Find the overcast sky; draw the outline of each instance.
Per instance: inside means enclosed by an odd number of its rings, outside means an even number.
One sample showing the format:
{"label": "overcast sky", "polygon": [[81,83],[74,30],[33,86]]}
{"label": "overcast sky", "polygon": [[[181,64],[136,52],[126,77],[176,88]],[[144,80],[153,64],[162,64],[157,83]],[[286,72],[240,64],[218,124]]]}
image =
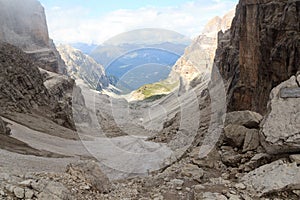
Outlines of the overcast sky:
{"label": "overcast sky", "polygon": [[183,0],[94,0],[39,0],[45,8],[46,12],[50,37],[54,39],[56,43],[72,43],[77,42],[101,44],[108,39],[118,34],[128,31],[143,28],[162,28],[178,32],[191,38],[195,37],[200,34],[203,27],[208,20],[215,16],[221,16],[230,10],[234,8],[239,0],[195,0],[193,1]]}

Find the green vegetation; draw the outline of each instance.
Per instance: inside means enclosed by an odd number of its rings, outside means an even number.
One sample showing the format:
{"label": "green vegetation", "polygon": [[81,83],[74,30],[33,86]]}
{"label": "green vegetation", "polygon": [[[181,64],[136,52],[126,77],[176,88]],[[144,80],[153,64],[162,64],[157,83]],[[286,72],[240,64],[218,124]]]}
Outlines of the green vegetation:
{"label": "green vegetation", "polygon": [[166,81],[156,82],[158,83],[149,84],[145,85],[138,89],[135,93],[138,93],[143,95],[144,97],[144,99],[148,99],[154,96],[158,96],[157,97],[153,99],[155,99],[158,97],[162,97],[162,95],[167,94],[171,92],[177,87],[179,83],[178,82],[172,83],[170,83]]}

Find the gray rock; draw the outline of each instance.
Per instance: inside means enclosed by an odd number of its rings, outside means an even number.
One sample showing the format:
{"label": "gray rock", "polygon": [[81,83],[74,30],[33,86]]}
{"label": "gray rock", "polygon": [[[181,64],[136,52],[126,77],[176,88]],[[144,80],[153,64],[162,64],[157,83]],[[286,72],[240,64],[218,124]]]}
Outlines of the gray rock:
{"label": "gray rock", "polygon": [[247,133],[246,134],[243,146],[243,152],[245,152],[257,149],[257,148],[259,145],[260,144],[259,131],[255,129],[248,129]]}
{"label": "gray rock", "polygon": [[285,99],[280,97],[280,91],[282,88],[293,87],[297,87],[296,77],[292,76],[290,79],[282,83],[271,91],[270,98],[269,106],[270,112],[266,116],[262,124],[261,135],[261,142],[264,147],[268,153],[274,154],[290,152],[299,152],[300,150],[300,98],[287,98]]}
{"label": "gray rock", "polygon": [[[240,148],[243,146],[246,135],[248,135],[248,141],[246,142],[252,142],[250,141],[249,140],[249,136],[251,140],[251,136],[254,134],[255,130],[246,128],[245,127],[240,125],[235,125],[231,124],[227,126],[226,126],[224,130],[225,135],[225,139],[229,146]],[[246,144],[245,148],[247,148],[247,145],[250,145],[248,144]]]}
{"label": "gray rock", "polygon": [[202,194],[200,193],[201,194],[196,194],[196,198],[194,199],[209,200],[227,200],[226,196],[223,195],[219,193],[206,192]]}
{"label": "gray rock", "polygon": [[29,189],[25,189],[25,199],[32,199],[34,195],[34,192],[33,191]]}
{"label": "gray rock", "polygon": [[300,154],[293,154],[295,155],[290,155],[290,157],[289,157],[291,161],[296,163],[298,166],[300,163]]}
{"label": "gray rock", "polygon": [[111,185],[111,184],[108,178],[101,170],[98,164],[94,161],[85,161],[83,162],[73,163],[67,166],[66,172],[70,174],[72,176],[76,177],[81,180],[83,180],[89,184],[95,189],[102,193],[104,193],[109,192]]}
{"label": "gray rock", "polygon": [[48,181],[46,186],[43,190],[38,196],[38,199],[41,200],[47,200],[51,199],[58,200],[67,200],[71,199],[71,197],[70,193],[66,187],[62,184],[57,182],[52,181]]}
{"label": "gray rock", "polygon": [[250,172],[244,176],[241,180],[246,186],[248,191],[249,191],[256,196],[259,197],[270,192],[280,191],[284,189],[300,189],[300,167],[297,167],[296,163],[285,163],[281,160],[279,160],[260,167]]}
{"label": "gray rock", "polygon": [[234,111],[236,112],[231,112],[226,114],[225,124],[223,125],[228,126],[226,125],[232,124],[244,126],[250,128],[258,128],[259,124],[263,118],[260,114],[255,112],[249,111]]}
{"label": "gray rock", "polygon": [[184,181],[179,179],[178,179],[174,179],[170,181],[173,185],[181,187],[182,185],[183,187]]}
{"label": "gray rock", "polygon": [[192,164],[189,164],[184,166],[181,173],[182,173],[182,175],[193,179],[194,180],[200,182],[202,177],[203,177],[204,173],[203,169],[202,169],[197,166]]}
{"label": "gray rock", "polygon": [[15,196],[19,199],[23,199],[25,196],[25,190],[24,189],[19,187],[15,187],[13,191]]}
{"label": "gray rock", "polygon": [[10,135],[10,130],[11,132],[10,128],[8,128],[6,123],[1,119],[1,116],[0,119],[0,134],[6,135]]}

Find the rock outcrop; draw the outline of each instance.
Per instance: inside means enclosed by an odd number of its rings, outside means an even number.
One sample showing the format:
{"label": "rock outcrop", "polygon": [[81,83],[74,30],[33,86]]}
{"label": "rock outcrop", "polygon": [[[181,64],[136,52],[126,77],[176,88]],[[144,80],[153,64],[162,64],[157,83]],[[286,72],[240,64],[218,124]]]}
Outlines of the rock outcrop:
{"label": "rock outcrop", "polygon": [[58,73],[64,73],[65,66],[56,51],[55,45],[53,43],[49,38],[48,30],[47,26],[45,13],[43,8],[39,1],[35,0],[0,0],[0,40],[18,47],[30,54],[34,59],[41,61],[46,65],[42,66],[47,70]]}
{"label": "rock outcrop", "polygon": [[[300,1],[274,0],[249,0],[240,2],[236,10],[236,15],[229,31],[219,33],[219,42],[215,60],[214,73],[219,70],[228,87],[228,111],[245,110],[251,110],[262,114],[266,114],[269,95],[272,88],[286,80],[300,70],[300,57],[299,53],[300,45],[300,28],[299,24],[300,18]],[[214,74],[211,78],[214,79]]]}
{"label": "rock outcrop", "polygon": [[[64,89],[63,87],[61,93],[57,93],[58,90],[49,90],[44,86],[49,84],[43,83],[45,81],[38,68],[43,66],[44,63],[36,62],[28,55],[18,48],[6,43],[0,43],[0,96],[0,105],[2,112],[33,112],[51,119],[57,123],[73,129],[75,128],[72,121],[72,110],[69,111],[59,102],[64,100]],[[75,81],[71,81],[72,83],[68,87],[72,87]]]}
{"label": "rock outcrop", "polygon": [[[208,79],[213,65],[213,62],[218,43],[217,37],[220,30],[227,30],[230,26],[235,13],[233,10],[222,17],[216,17],[210,20],[206,25],[200,36],[198,36],[188,48],[186,48],[184,55],[179,59],[173,67],[171,72],[169,78],[172,79],[178,80],[178,76],[182,77],[184,85],[188,87],[190,83],[192,87],[197,84],[192,82],[193,80],[197,82],[202,81],[204,79]],[[194,80],[198,78],[198,81]]]}
{"label": "rock outcrop", "polygon": [[[262,124],[261,133],[263,138],[262,141],[268,153],[276,154],[281,153],[300,152],[300,87],[297,82],[295,76],[292,76],[290,79],[282,83],[273,89],[270,95],[269,110],[271,111],[266,115]],[[298,79],[300,76],[298,74]]]}
{"label": "rock outcrop", "polygon": [[60,45],[59,47],[58,45],[58,50],[63,59],[67,66],[67,71],[68,75],[75,79],[82,79],[88,85],[93,89],[101,91],[109,86],[109,78],[106,76],[105,71],[102,65],[98,64],[94,59],[89,56],[82,53],[81,51],[74,48],[68,45]]}
{"label": "rock outcrop", "polygon": [[8,129],[6,122],[3,121],[1,117],[0,118],[0,134],[5,135],[10,135],[10,131],[11,131],[9,127]]}

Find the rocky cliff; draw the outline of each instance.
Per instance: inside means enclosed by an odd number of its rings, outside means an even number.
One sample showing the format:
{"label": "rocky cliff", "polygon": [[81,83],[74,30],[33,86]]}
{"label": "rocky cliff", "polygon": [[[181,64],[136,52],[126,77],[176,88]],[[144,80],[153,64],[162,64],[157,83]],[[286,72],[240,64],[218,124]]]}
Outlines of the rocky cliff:
{"label": "rocky cliff", "polygon": [[201,35],[196,38],[190,46],[186,49],[184,54],[177,62],[173,67],[169,77],[172,79],[178,79],[177,75],[178,76],[182,77],[184,83],[188,86],[192,80],[202,78],[208,78],[204,75],[210,74],[212,67],[216,49],[218,44],[217,39],[218,31],[223,30],[227,30],[230,26],[235,13],[233,10],[222,17],[215,17],[208,22],[203,30]]}
{"label": "rocky cliff", "polygon": [[[48,118],[63,126],[74,129],[74,124],[72,120],[72,109],[65,109],[63,98],[66,91],[60,95],[53,92],[45,87],[44,82],[45,81],[38,68],[44,66],[43,63],[34,61],[29,55],[16,47],[6,43],[0,43],[0,96],[0,102],[1,112],[5,113],[10,112],[37,113],[37,114]],[[71,85],[68,87],[73,87],[75,81],[69,81]]]}
{"label": "rocky cliff", "polygon": [[55,72],[64,73],[65,66],[56,51],[55,47],[53,43],[49,38],[48,30],[47,26],[45,13],[43,8],[39,1],[35,0],[0,0],[0,40],[8,43],[18,47],[30,54],[34,59],[41,61],[45,64],[45,69]]}
{"label": "rocky cliff", "polygon": [[291,75],[295,75],[300,68],[299,64],[300,58],[299,52],[300,46],[300,1],[274,0],[248,0],[240,2],[236,10],[236,15],[229,31],[224,32],[220,32],[218,38],[219,42],[216,54],[214,70],[219,70],[228,87],[228,111],[243,110],[252,110],[263,114],[266,113],[270,90],[283,81],[288,79]]}
{"label": "rocky cliff", "polygon": [[67,66],[67,71],[68,75],[75,79],[82,79],[88,85],[93,89],[101,91],[103,89],[107,88],[109,85],[109,78],[106,76],[105,71],[102,65],[98,64],[94,59],[89,56],[82,53],[81,51],[74,48],[68,45],[60,45],[59,47],[58,45],[58,50],[63,59]]}

